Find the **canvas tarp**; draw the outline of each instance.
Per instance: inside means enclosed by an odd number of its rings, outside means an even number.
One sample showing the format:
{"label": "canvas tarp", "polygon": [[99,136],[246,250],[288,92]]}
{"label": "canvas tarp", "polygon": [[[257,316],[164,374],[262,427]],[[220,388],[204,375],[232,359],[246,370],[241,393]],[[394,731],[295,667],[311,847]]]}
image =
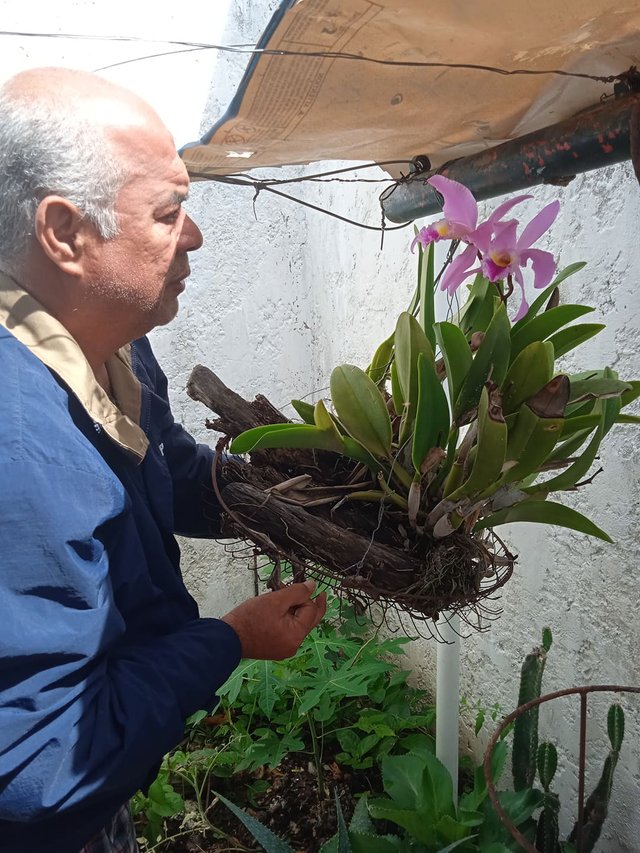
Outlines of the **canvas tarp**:
{"label": "canvas tarp", "polygon": [[[505,74],[467,66],[486,66],[509,71],[543,72],[554,70],[605,77],[625,71],[640,61],[640,0],[620,0],[614,6],[598,0],[442,0],[438,3],[422,0],[285,0],[274,14],[257,47],[281,52],[285,55],[254,54],[228,112],[201,141],[184,147],[181,153],[192,175],[227,174],[254,168],[328,160],[379,161],[406,159],[425,153],[435,166],[555,123],[593,105],[614,90],[611,83],[555,74]],[[438,67],[392,65],[316,54],[345,53],[379,60],[443,63]],[[443,64],[460,64],[468,67],[448,68]]]}

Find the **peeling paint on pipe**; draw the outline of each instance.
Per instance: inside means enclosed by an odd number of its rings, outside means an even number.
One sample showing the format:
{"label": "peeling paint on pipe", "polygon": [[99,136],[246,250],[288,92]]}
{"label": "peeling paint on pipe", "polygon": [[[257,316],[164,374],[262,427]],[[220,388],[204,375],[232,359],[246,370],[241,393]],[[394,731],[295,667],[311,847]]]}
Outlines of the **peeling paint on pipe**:
{"label": "peeling paint on pipe", "polygon": [[575,175],[630,159],[630,120],[633,107],[640,104],[640,94],[630,94],[601,103],[559,123],[470,156],[451,161],[444,167],[409,177],[381,194],[380,201],[384,214],[389,221],[399,223],[409,221],[441,211],[441,203],[438,195],[425,180],[438,173],[465,184],[479,201],[544,183],[565,184]]}

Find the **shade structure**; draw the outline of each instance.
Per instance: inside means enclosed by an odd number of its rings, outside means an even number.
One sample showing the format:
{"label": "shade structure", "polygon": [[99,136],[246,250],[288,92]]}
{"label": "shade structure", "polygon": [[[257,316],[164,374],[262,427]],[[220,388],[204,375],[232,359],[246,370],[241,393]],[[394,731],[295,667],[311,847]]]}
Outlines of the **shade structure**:
{"label": "shade structure", "polygon": [[[183,147],[181,154],[193,178],[242,172],[250,169],[330,160],[373,161],[407,161],[425,153],[436,168],[453,159],[477,153],[562,121],[614,94],[615,78],[637,64],[640,57],[640,1],[622,0],[614,7],[599,0],[539,0],[535,3],[514,3],[507,0],[443,0],[439,4],[419,0],[284,0],[267,26],[226,115],[199,141]],[[407,171],[406,165],[387,166],[392,175]]]}

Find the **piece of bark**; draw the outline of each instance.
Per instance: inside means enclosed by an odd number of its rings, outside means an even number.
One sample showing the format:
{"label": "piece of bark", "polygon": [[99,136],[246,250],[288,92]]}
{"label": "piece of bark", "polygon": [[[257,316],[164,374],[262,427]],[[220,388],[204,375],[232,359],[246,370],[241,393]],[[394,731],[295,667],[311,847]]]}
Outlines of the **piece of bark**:
{"label": "piece of bark", "polygon": [[193,399],[202,403],[219,416],[211,425],[212,429],[234,437],[246,430],[266,424],[288,422],[287,418],[272,405],[263,395],[259,395],[252,404],[227,387],[215,373],[203,365],[195,365],[187,383],[187,394]]}
{"label": "piece of bark", "polygon": [[416,558],[375,542],[352,531],[346,530],[299,507],[279,501],[275,496],[268,495],[247,483],[232,483],[223,489],[222,496],[231,517],[236,516],[249,528],[259,531],[285,552],[333,570],[347,578],[360,576],[368,579],[376,587],[389,591],[405,588],[424,571],[423,563]]}

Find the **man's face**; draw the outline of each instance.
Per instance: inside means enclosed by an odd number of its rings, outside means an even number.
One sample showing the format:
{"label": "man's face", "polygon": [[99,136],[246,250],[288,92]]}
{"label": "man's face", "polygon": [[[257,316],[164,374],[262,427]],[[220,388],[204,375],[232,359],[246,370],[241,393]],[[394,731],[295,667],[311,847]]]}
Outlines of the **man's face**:
{"label": "man's face", "polygon": [[108,241],[96,240],[91,250],[86,268],[87,296],[103,309],[112,322],[120,322],[138,336],[173,319],[178,311],[178,297],[185,287],[185,280],[191,271],[187,253],[202,246],[202,233],[181,207],[190,186],[187,173],[168,134],[163,131],[143,131],[122,139],[121,149],[132,166],[132,176],[118,193],[116,207],[120,234]]}

